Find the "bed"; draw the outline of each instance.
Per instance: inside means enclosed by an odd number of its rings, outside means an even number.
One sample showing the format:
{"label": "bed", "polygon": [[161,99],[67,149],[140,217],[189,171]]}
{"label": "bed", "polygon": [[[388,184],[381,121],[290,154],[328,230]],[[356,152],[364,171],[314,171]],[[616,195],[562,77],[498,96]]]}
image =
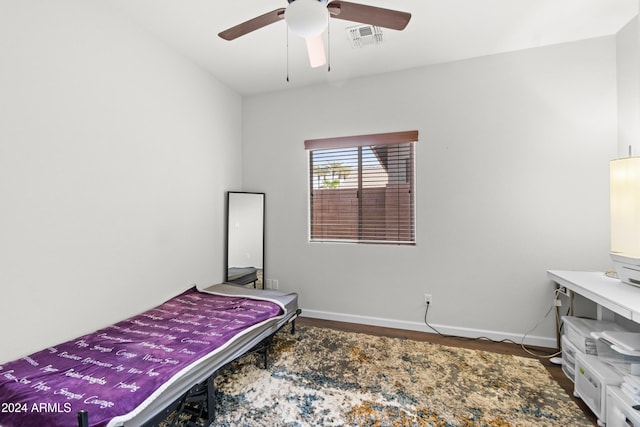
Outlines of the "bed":
{"label": "bed", "polygon": [[208,419],[213,420],[213,380],[218,370],[230,362],[252,351],[263,351],[266,365],[268,344],[273,335],[289,322],[293,330],[299,312],[297,294],[238,287],[221,283],[204,289],[191,288],[150,310],[92,333],[13,361],[0,364],[0,427],[45,426],[148,426],[155,425],[171,411],[184,408],[187,401],[200,399],[208,409]]}

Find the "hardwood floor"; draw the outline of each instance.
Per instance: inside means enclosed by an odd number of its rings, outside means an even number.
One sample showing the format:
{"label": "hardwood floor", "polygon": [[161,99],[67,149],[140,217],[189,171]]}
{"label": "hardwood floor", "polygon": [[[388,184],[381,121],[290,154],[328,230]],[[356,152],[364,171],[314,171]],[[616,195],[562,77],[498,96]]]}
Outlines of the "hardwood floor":
{"label": "hardwood floor", "polygon": [[[473,340],[464,338],[444,336],[433,333],[429,333],[348,323],[300,317],[296,320],[296,324],[322,327],[334,329],[375,335],[410,339],[418,341],[426,341],[453,347],[460,347],[479,350],[489,351],[502,354],[510,354],[524,357],[537,358],[545,367],[551,375],[565,391],[570,398],[580,407],[590,421],[596,426],[598,420],[582,400],[573,396],[573,382],[567,378],[560,366],[550,362],[548,358],[541,358],[535,357],[525,351],[520,345],[509,343],[498,343],[485,340]],[[537,354],[552,354],[553,349],[546,348],[526,347],[531,351]]]}

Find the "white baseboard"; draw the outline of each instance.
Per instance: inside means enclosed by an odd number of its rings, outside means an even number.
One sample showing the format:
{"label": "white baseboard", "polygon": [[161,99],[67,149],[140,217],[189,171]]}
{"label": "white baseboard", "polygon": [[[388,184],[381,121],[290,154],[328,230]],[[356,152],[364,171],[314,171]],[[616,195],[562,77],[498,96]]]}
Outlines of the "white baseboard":
{"label": "white baseboard", "polygon": [[[318,319],[336,321],[359,324],[432,333],[436,333],[425,324],[420,322],[414,322],[347,314],[304,309],[303,307],[301,316]],[[516,343],[520,343],[531,346],[537,346],[551,348],[556,348],[556,339],[547,337],[535,336],[529,335],[523,338],[521,334],[485,330],[468,328],[452,327],[444,325],[432,324],[440,333],[447,335],[452,335],[470,338],[485,337],[495,341],[506,340],[510,340]]]}

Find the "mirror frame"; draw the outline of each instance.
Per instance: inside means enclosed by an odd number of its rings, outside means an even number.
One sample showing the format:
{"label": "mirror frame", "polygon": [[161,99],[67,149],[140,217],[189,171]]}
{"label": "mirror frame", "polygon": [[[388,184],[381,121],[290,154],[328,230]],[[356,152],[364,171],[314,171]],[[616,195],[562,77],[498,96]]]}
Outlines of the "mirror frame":
{"label": "mirror frame", "polygon": [[[231,231],[230,227],[232,223],[230,220],[232,197],[233,194],[240,194],[261,196],[262,200],[262,211],[260,217],[262,224],[262,235],[260,236],[262,253],[262,289],[265,289],[265,215],[266,197],[265,193],[259,192],[231,191],[226,191],[226,225],[225,254],[224,277],[224,282],[233,285],[243,286],[252,282],[244,283],[234,283],[229,280],[229,267],[230,269],[229,260],[229,248]],[[256,287],[256,282],[254,282],[254,287]]]}

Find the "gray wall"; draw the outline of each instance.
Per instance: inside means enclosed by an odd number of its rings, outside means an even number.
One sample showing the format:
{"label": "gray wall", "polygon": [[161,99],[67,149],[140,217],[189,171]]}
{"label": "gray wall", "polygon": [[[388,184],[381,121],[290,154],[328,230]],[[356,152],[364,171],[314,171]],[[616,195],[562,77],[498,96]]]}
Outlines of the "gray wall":
{"label": "gray wall", "polygon": [[[608,161],[617,154],[616,73],[616,38],[609,37],[480,58],[350,81],[340,85],[326,85],[251,97],[243,101],[243,182],[244,188],[267,193],[267,275],[280,282],[280,289],[298,291],[305,315],[426,331],[422,294],[434,295],[428,319],[444,332],[519,339],[542,319],[552,303],[552,285],[546,276],[546,269],[603,270],[608,267]],[[417,246],[411,247],[308,243],[307,156],[302,143],[306,139],[408,130],[420,130],[417,152]],[[527,342],[555,346],[552,316],[528,336]]]}
{"label": "gray wall", "polygon": [[0,17],[0,196],[0,334],[5,344],[0,347],[0,363],[94,330],[151,307],[197,283],[206,285],[223,280],[224,238],[224,191],[241,187],[241,97],[109,10],[106,3],[80,0],[32,1],[2,1]]}
{"label": "gray wall", "polygon": [[618,153],[620,157],[628,156],[630,145],[634,156],[640,155],[640,50],[638,20],[637,16],[625,26],[617,35],[617,75],[618,89],[617,93],[618,121]]}

